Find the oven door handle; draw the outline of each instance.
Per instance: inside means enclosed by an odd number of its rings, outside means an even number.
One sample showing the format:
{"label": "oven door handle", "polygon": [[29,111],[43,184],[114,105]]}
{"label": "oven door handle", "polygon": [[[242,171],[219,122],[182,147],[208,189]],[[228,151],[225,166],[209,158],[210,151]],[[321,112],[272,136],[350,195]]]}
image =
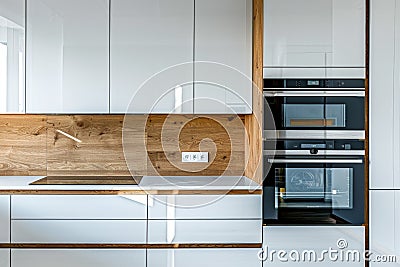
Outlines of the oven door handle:
{"label": "oven door handle", "polygon": [[305,97],[309,96],[324,97],[339,97],[343,96],[347,97],[351,96],[358,97],[365,97],[365,91],[354,91],[348,90],[350,91],[264,91],[263,94],[266,97],[300,97],[304,96]]}
{"label": "oven door handle", "polygon": [[286,163],[307,163],[307,164],[311,163],[315,163],[330,164],[330,163],[334,164],[338,163],[351,164],[362,164],[364,160],[360,159],[268,159],[268,163],[273,163],[271,164],[277,163],[277,164],[281,163],[285,164]]}

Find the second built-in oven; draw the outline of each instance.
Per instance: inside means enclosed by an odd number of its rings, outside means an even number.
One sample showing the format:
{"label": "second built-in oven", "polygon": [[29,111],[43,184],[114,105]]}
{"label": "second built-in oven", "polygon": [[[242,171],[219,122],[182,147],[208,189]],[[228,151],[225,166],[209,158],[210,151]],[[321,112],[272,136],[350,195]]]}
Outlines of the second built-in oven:
{"label": "second built-in oven", "polygon": [[[328,80],[314,79],[264,79],[264,95],[274,120],[276,129],[266,129],[265,138],[290,139],[296,138],[339,139],[349,138],[352,139],[365,139],[365,80],[361,79],[333,79]],[[265,116],[267,121],[271,121],[269,117]],[[265,125],[269,125],[266,121]]]}

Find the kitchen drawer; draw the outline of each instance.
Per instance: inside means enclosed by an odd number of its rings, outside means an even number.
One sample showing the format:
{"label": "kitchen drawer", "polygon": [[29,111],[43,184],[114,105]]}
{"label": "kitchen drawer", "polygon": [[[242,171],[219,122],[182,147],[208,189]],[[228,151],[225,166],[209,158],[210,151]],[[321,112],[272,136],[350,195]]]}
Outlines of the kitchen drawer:
{"label": "kitchen drawer", "polygon": [[10,240],[10,196],[8,195],[0,195],[0,243],[8,243]]}
{"label": "kitchen drawer", "polygon": [[53,266],[62,267],[115,267],[113,266],[122,267],[146,267],[146,251],[142,249],[131,250],[103,249],[104,250],[96,249],[69,249],[12,249],[11,254],[11,259],[13,267],[55,267]]}
{"label": "kitchen drawer", "polygon": [[161,244],[170,243],[224,243],[261,243],[262,227],[262,220],[149,220],[148,225],[148,242]]}
{"label": "kitchen drawer", "polygon": [[45,195],[37,195],[33,196],[27,195],[17,195],[11,197],[11,218],[14,219],[147,219],[147,196],[143,195],[120,196],[90,195],[59,195],[55,196]]}
{"label": "kitchen drawer", "polygon": [[11,225],[11,239],[13,243],[140,243],[142,244],[146,242],[146,220],[12,220]]}
{"label": "kitchen drawer", "polygon": [[0,249],[0,266],[3,267],[10,267],[10,249]]}
{"label": "kitchen drawer", "polygon": [[167,266],[180,267],[205,267],[203,266],[212,267],[261,267],[262,263],[258,259],[257,252],[258,254],[259,249],[156,249],[149,249],[147,253],[147,267],[163,267]]}
{"label": "kitchen drawer", "polygon": [[149,196],[149,219],[232,219],[262,219],[262,195],[205,195],[201,196],[191,195],[173,195],[167,196]]}

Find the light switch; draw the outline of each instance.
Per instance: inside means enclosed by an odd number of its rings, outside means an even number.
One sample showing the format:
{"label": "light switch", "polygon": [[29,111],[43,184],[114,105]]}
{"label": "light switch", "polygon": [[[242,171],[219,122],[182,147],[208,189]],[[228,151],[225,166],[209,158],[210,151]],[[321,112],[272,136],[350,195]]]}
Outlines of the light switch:
{"label": "light switch", "polygon": [[182,152],[182,162],[208,162],[208,152]]}

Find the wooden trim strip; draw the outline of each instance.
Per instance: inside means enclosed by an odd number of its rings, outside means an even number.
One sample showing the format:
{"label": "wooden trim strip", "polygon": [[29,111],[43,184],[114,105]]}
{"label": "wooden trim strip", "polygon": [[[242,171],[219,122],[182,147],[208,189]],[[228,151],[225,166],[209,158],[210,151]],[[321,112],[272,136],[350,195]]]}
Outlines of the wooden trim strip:
{"label": "wooden trim strip", "polygon": [[193,244],[73,244],[63,243],[65,244],[57,243],[42,243],[38,244],[32,243],[1,243],[0,248],[21,249],[173,249],[196,248],[257,248],[261,248],[263,244],[259,243],[253,243],[245,244],[241,243],[237,244],[209,244],[205,243]]}
{"label": "wooden trim strip", "polygon": [[230,191],[224,190],[151,190],[147,191],[143,190],[0,190],[0,195],[250,195],[258,195],[262,194],[261,188],[256,190],[234,190]]}

